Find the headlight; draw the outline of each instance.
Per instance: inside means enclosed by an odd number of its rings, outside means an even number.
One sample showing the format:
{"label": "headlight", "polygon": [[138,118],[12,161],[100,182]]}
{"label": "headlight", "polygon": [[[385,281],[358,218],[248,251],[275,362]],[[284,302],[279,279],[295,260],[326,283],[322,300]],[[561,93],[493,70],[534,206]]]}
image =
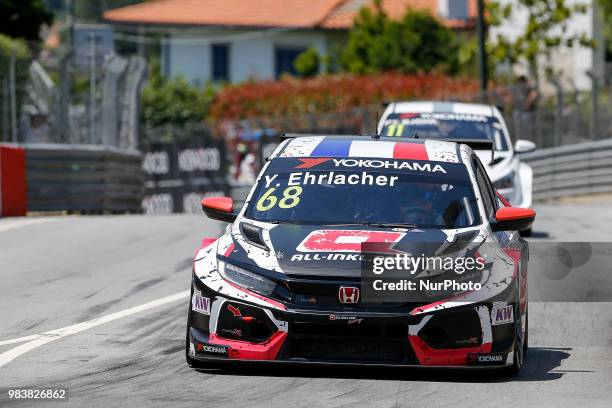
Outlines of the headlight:
{"label": "headlight", "polygon": [[494,188],[497,190],[505,189],[509,189],[514,187],[514,180],[515,174],[514,172],[510,172],[505,176],[494,182],[493,183]]}
{"label": "headlight", "polygon": [[247,289],[266,295],[270,295],[276,287],[276,283],[269,279],[257,274],[231,264],[222,261],[218,261],[218,270],[222,277],[228,281]]}

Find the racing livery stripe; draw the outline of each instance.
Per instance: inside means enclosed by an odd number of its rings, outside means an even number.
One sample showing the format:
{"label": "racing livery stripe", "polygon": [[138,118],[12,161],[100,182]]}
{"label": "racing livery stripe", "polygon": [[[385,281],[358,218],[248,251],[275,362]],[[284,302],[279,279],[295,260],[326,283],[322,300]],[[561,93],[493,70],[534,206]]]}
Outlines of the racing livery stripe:
{"label": "racing livery stripe", "polygon": [[393,150],[393,158],[396,159],[426,160],[428,160],[428,155],[426,145],[422,143],[396,143]]}
{"label": "racing livery stripe", "polygon": [[226,250],[224,253],[225,258],[226,257],[229,257],[232,252],[233,252],[235,248],[235,244],[233,242]]}
{"label": "racing livery stripe", "polygon": [[346,157],[349,155],[349,151],[351,147],[351,140],[335,139],[327,138],[318,144],[314,149],[311,154],[312,157]]}
{"label": "racing livery stripe", "polygon": [[377,141],[378,142],[366,141],[353,141],[350,147],[349,157],[364,157],[387,158],[393,158],[395,142]]}

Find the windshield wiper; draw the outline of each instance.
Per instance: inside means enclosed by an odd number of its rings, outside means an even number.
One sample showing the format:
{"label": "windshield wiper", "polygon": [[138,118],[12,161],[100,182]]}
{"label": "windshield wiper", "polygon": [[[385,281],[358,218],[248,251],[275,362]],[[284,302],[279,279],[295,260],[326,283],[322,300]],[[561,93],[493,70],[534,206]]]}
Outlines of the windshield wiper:
{"label": "windshield wiper", "polygon": [[364,224],[365,225],[377,227],[390,228],[418,228],[419,226],[415,224],[399,223],[384,223],[371,222]]}

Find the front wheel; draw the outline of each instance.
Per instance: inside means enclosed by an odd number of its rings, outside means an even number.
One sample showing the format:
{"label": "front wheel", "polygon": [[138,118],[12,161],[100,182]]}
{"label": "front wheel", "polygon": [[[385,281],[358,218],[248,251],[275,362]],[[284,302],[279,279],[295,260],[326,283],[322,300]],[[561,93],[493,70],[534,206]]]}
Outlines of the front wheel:
{"label": "front wheel", "polygon": [[[524,364],[527,345],[528,316],[526,312],[525,317],[526,321],[524,341],[521,343],[522,326],[520,318],[516,320],[515,325],[514,347],[513,358],[513,364],[505,368],[504,374],[511,377],[515,377],[518,376]],[[517,299],[515,315],[520,317],[520,307]]]}
{"label": "front wheel", "polygon": [[192,309],[191,299],[193,298],[193,284],[192,286],[189,301],[188,315],[186,331],[185,352],[186,361],[188,365],[194,368],[204,368],[204,363],[191,357],[189,353],[191,343],[190,338],[191,317]]}

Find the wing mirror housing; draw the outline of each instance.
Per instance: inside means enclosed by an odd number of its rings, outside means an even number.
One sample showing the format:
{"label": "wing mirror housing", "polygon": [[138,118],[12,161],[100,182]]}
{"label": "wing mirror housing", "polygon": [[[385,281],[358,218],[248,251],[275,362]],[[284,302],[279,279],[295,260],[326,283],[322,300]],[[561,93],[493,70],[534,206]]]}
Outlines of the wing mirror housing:
{"label": "wing mirror housing", "polygon": [[232,222],[236,219],[237,215],[234,211],[233,204],[233,199],[230,197],[210,197],[204,198],[201,202],[202,208],[207,217],[211,219],[227,222]]}
{"label": "wing mirror housing", "polygon": [[514,149],[517,154],[522,154],[532,152],[536,150],[536,145],[534,142],[522,139],[518,139],[515,144]]}
{"label": "wing mirror housing", "polygon": [[491,224],[492,231],[522,231],[530,228],[534,220],[536,215],[535,211],[529,208],[506,207],[498,209],[495,215],[495,219]]}

